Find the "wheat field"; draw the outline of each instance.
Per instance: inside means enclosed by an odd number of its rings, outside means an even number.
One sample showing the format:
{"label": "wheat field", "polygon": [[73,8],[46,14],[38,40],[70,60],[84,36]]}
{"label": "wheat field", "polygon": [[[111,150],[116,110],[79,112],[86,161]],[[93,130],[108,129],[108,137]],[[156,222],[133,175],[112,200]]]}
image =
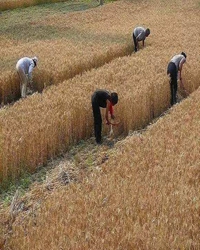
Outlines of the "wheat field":
{"label": "wheat field", "polygon": [[64,0],[17,0],[19,1],[13,0],[0,0],[0,9],[1,11],[14,9],[17,8],[22,8],[36,5],[40,4],[49,3],[64,2]]}
{"label": "wheat field", "polygon": [[93,171],[89,177],[83,179],[81,183],[71,184],[50,194],[39,209],[29,215],[18,216],[13,227],[13,233],[9,241],[9,249],[32,249],[36,250],[48,248],[52,250],[57,249],[165,249],[200,249],[200,237],[199,210],[200,206],[199,183],[199,153],[200,149],[199,138],[200,104],[199,97],[200,91],[199,89],[186,100],[176,107],[167,115],[161,118],[147,129],[143,134],[138,134],[127,137],[124,141],[119,142],[113,150],[108,161],[101,166],[101,171]]}
{"label": "wheat field", "polygon": [[[157,8],[155,11],[153,1],[135,3],[133,8],[130,2],[122,3],[115,3],[115,8],[111,3],[100,8],[95,8],[88,11],[76,13],[67,13],[64,7],[60,9],[33,7],[12,12],[5,12],[0,17],[3,22],[0,34],[1,39],[0,44],[0,51],[2,58],[0,65],[0,103],[5,104],[20,98],[19,81],[15,70],[15,66],[18,59],[24,56],[33,56],[37,55],[39,59],[39,63],[33,74],[34,90],[40,92],[46,87],[63,81],[92,68],[98,67],[111,60],[117,57],[128,55],[133,51],[132,36],[133,28],[138,25],[149,25],[152,29],[152,34],[149,46],[152,44],[163,53],[163,44],[165,49],[169,49],[168,54],[167,61],[175,54],[187,48],[191,60],[198,66],[198,59],[192,49],[198,50],[199,35],[197,31],[199,22],[198,13],[198,3],[193,1],[187,2],[188,8],[192,8],[194,14],[190,20],[190,14],[185,19],[185,4],[180,5],[180,13],[174,10],[178,2],[166,8],[163,4],[158,4]],[[166,41],[165,36],[159,37],[163,33],[170,33],[173,38]],[[152,15],[147,14],[141,19],[140,13],[147,11]],[[188,42],[187,35],[193,37],[188,46]],[[196,69],[192,67],[193,72],[196,76]],[[166,28],[166,22],[170,24]],[[183,24],[179,21],[184,19]],[[193,87],[191,81],[189,86]],[[177,22],[176,27],[173,22]],[[154,59],[153,55],[150,60]],[[159,19],[159,27],[157,24]],[[187,36],[183,34],[186,32]]]}
{"label": "wheat field", "polygon": [[[0,19],[4,23],[0,28],[0,51],[2,58],[0,65],[0,103],[5,104],[16,100],[20,98],[19,87],[19,82],[15,68],[16,62],[22,57],[27,56],[32,57],[36,55],[39,59],[38,67],[33,71],[33,81],[35,90],[40,92],[46,87],[63,81],[92,68],[101,66],[105,63],[110,61],[114,58],[130,54],[132,50],[132,43],[131,36],[120,32],[116,32],[112,34],[104,33],[107,28],[103,26],[102,34],[90,28],[82,29],[82,20],[76,21],[72,13],[68,13],[68,5],[63,4],[59,7],[42,7],[37,6],[21,10],[17,10],[10,12],[1,12]],[[86,20],[96,23],[96,28],[99,29],[96,17],[99,15],[97,9],[91,9],[90,11],[86,11],[84,15]],[[108,9],[106,19],[108,19],[112,11]]]}
{"label": "wheat field", "polygon": [[[9,177],[13,179],[21,173],[25,169],[34,170],[38,165],[45,164],[47,160],[66,150],[71,145],[82,139],[90,137],[93,133],[93,122],[91,106],[91,96],[93,92],[97,87],[116,91],[119,93],[121,105],[116,108],[116,113],[122,122],[118,132],[128,133],[129,130],[139,128],[146,125],[154,116],[160,114],[168,106],[168,89],[164,88],[160,85],[154,95],[150,94],[154,88],[154,76],[150,74],[145,83],[147,85],[141,89],[138,85],[143,79],[134,82],[133,68],[137,72],[142,74],[143,70],[135,68],[136,58],[127,58],[117,59],[110,64],[96,70],[95,69],[81,76],[76,77],[57,86],[53,86],[41,95],[34,95],[28,99],[17,102],[14,106],[1,111],[0,116],[0,120],[2,131],[2,147],[1,174],[2,180]],[[135,87],[132,99],[126,90]],[[166,76],[160,76],[162,83],[166,81]],[[157,103],[156,100],[162,95],[162,102]],[[143,64],[144,61],[138,58],[137,63]],[[127,100],[130,103],[128,109],[126,108]],[[140,103],[136,102],[138,95],[140,98]],[[126,71],[126,77],[123,76]],[[154,69],[151,64],[152,70]]]}
{"label": "wheat field", "polygon": [[[68,20],[77,27],[84,19],[91,18],[80,28],[88,30],[94,30],[97,24],[101,23],[102,31],[96,28],[96,32],[103,36],[107,33],[112,34],[122,33],[126,29],[125,34],[130,33],[134,25],[141,16],[142,10],[151,12],[150,18],[147,14],[141,22],[151,27],[152,33],[148,40],[144,49],[130,56],[117,59],[99,69],[95,69],[51,87],[41,94],[36,94],[24,100],[20,100],[11,107],[6,107],[0,111],[1,145],[0,180],[16,179],[24,170],[34,171],[39,165],[45,165],[48,160],[60,154],[68,149],[70,145],[74,144],[80,140],[91,136],[93,132],[93,121],[90,100],[93,91],[98,88],[102,88],[118,92],[120,100],[116,108],[116,113],[122,124],[117,128],[116,135],[122,133],[126,134],[131,130],[138,129],[144,127],[155,117],[159,115],[169,107],[169,86],[166,74],[166,69],[168,62],[175,52],[177,53],[183,50],[188,54],[188,62],[184,65],[183,76],[186,88],[190,93],[199,87],[199,57],[194,56],[199,53],[198,41],[199,37],[196,31],[200,21],[198,9],[196,9],[195,1],[191,1],[188,7],[188,15],[183,24],[179,22],[185,15],[186,9],[179,5],[174,4],[174,9],[170,9],[171,5],[167,7],[161,4],[156,7],[154,2],[149,3],[135,4],[128,2],[118,2],[104,6],[100,10],[103,14],[95,23],[91,22],[97,17],[98,9],[82,12],[78,15],[71,13]],[[187,31],[189,37],[194,36],[189,48],[187,36],[180,35]],[[168,33],[177,38],[176,42],[171,42]],[[130,15],[135,13],[132,24],[130,26]],[[60,71],[55,63],[55,75]],[[52,23],[56,22],[60,25],[59,19],[52,19]],[[124,21],[119,24],[119,14]],[[110,13],[116,13],[111,19]],[[41,74],[41,78],[46,76]],[[104,125],[104,134],[106,130]],[[157,24],[159,19],[159,27]],[[108,25],[109,21],[112,25]]]}
{"label": "wheat field", "polygon": [[[94,90],[102,88],[118,92],[119,102],[115,108],[116,117],[122,122],[114,131],[116,136],[122,133],[126,135],[131,131],[145,127],[156,117],[163,113],[169,106],[170,99],[169,86],[166,70],[170,57],[185,50],[188,59],[183,69],[183,77],[186,88],[191,95],[185,100],[173,108],[168,115],[160,119],[143,134],[129,137],[116,145],[110,158],[102,167],[100,172],[95,171],[80,183],[72,184],[52,194],[46,201],[34,217],[27,215],[25,219],[17,218],[12,227],[12,233],[6,243],[8,249],[116,249],[200,249],[199,234],[199,140],[199,97],[200,73],[199,69],[200,13],[199,1],[194,0],[160,1],[153,0],[136,2],[122,1],[109,4],[99,8],[67,15],[67,20],[76,32],[71,42],[63,38],[52,41],[39,39],[29,43],[23,43],[19,40],[1,39],[1,51],[3,55],[1,77],[3,83],[17,93],[15,74],[12,70],[13,63],[20,53],[27,51],[39,55],[41,63],[35,73],[34,77],[40,89],[50,85],[54,85],[44,90],[41,94],[37,93],[24,100],[20,100],[11,106],[5,106],[0,111],[0,181],[15,180],[26,170],[33,172],[41,165],[45,165],[49,160],[63,153],[80,140],[91,137],[93,133],[93,120],[90,99]],[[135,54],[121,57],[130,53],[132,32],[135,25],[143,25],[151,29],[151,34],[145,43],[146,47]],[[39,25],[47,23],[51,26],[62,29],[67,25],[63,20],[63,15],[54,15],[38,20]],[[88,32],[94,35],[91,40],[81,45],[81,41],[75,49],[73,41],[80,30],[85,35],[80,38],[86,40]],[[69,62],[60,70],[60,64],[64,65],[66,54],[69,49]],[[104,124],[103,134],[108,134],[108,128]],[[71,75],[65,72],[71,63]],[[116,42],[115,37],[124,37]],[[105,41],[98,43],[102,36]],[[74,56],[72,48],[76,51]],[[90,68],[88,72],[82,72]],[[90,67],[85,67],[89,63]]]}

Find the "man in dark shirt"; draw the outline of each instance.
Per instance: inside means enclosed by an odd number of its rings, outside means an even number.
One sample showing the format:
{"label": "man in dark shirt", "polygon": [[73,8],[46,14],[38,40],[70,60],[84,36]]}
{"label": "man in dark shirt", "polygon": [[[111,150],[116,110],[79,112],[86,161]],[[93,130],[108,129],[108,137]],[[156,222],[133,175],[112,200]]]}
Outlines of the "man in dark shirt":
{"label": "man in dark shirt", "polygon": [[111,119],[114,119],[113,111],[113,107],[118,101],[118,97],[117,93],[114,92],[110,94],[108,91],[104,90],[98,90],[94,92],[92,96],[92,103],[94,122],[94,128],[96,141],[99,145],[101,143],[101,139],[102,121],[101,113],[100,111],[100,107],[102,108],[106,108],[106,112],[105,119],[106,117],[106,122],[108,125],[112,123],[109,120],[108,115],[109,111],[111,115]]}

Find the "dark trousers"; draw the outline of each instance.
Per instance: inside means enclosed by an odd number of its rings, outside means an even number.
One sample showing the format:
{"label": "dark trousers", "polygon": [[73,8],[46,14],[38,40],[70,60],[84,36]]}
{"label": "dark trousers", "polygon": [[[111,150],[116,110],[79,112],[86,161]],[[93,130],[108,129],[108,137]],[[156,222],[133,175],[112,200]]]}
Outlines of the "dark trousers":
{"label": "dark trousers", "polygon": [[167,74],[171,75],[170,76],[170,82],[171,98],[171,102],[170,100],[171,105],[174,105],[177,101],[177,70],[176,65],[172,62],[171,61],[168,65],[167,71]]}
{"label": "dark trousers", "polygon": [[101,143],[101,137],[102,123],[102,119],[101,115],[100,108],[96,100],[95,101],[95,96],[92,96],[92,107],[93,111],[94,123],[94,129],[96,141],[97,143]]}
{"label": "dark trousers", "polygon": [[137,52],[137,41],[135,36],[133,32],[133,36],[134,46],[134,51]]}

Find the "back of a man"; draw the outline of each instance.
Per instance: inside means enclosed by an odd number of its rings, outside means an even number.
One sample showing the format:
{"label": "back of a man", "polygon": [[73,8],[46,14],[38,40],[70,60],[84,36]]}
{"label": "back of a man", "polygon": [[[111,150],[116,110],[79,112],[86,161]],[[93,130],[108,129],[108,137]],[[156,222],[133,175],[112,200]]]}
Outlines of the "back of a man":
{"label": "back of a man", "polygon": [[177,103],[177,98],[178,80],[179,77],[180,81],[180,87],[186,92],[187,92],[182,81],[182,71],[183,65],[186,61],[186,55],[183,51],[182,53],[176,55],[172,57],[172,58],[168,64],[167,70],[167,74],[170,78],[169,84],[170,82],[171,100],[170,102],[171,106],[172,106]]}
{"label": "back of a man", "polygon": [[24,98],[26,97],[27,89],[27,85],[29,84],[32,89],[32,72],[33,70],[37,65],[38,60],[37,57],[30,58],[26,57],[22,57],[18,62],[17,61],[16,68],[20,81],[20,83],[21,97]]}
{"label": "back of a man", "polygon": [[142,28],[144,27],[138,26],[140,27],[136,27],[133,32],[133,36],[134,46],[135,46],[134,51],[137,52],[139,48],[139,42],[142,41],[143,43],[143,48],[144,46],[144,41],[146,38],[147,37],[148,37],[150,33],[150,29],[146,28],[148,29]]}
{"label": "back of a man", "polygon": [[30,70],[32,73],[32,69],[34,68],[34,63],[32,59],[27,57],[24,57],[22,58],[17,62],[16,67],[18,69],[24,70],[22,71],[27,75],[28,75]]}

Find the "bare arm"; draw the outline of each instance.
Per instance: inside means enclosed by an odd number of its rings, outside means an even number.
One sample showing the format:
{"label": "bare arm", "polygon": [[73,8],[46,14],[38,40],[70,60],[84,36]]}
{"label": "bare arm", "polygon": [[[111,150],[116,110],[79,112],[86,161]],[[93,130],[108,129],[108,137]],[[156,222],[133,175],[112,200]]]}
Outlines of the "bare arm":
{"label": "bare arm", "polygon": [[185,60],[181,60],[180,64],[179,65],[179,72],[180,86],[186,93],[187,95],[188,93],[186,90],[182,80],[182,69],[183,65],[185,62]]}
{"label": "bare arm", "polygon": [[180,61],[179,68],[179,79],[182,80],[182,76],[181,76],[183,64],[185,63],[185,59],[183,59]]}
{"label": "bare arm", "polygon": [[189,93],[186,89],[183,83],[182,78],[180,80],[180,86],[186,94],[187,95],[189,95]]}
{"label": "bare arm", "polygon": [[108,116],[110,108],[110,102],[108,99],[106,102],[106,112],[105,119],[106,117],[106,122],[109,126],[110,122]]}
{"label": "bare arm", "polygon": [[29,66],[28,76],[28,80],[30,81],[28,81],[31,88],[32,88],[32,72],[34,68],[34,63],[30,63],[32,64]]}

